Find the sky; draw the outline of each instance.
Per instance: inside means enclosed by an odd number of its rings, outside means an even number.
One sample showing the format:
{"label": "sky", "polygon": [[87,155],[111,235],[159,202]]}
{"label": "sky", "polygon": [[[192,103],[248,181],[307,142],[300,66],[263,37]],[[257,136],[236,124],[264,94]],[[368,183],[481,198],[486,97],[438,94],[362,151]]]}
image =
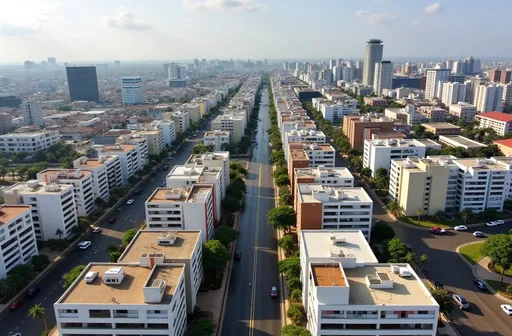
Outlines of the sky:
{"label": "sky", "polygon": [[475,0],[296,0],[65,0],[58,1],[32,0],[0,0],[0,63],[15,63],[27,60],[41,61],[49,57],[56,57],[58,62],[70,61],[145,60],[188,60],[193,58],[222,59],[284,59],[333,58],[358,59],[363,57],[365,41],[371,38],[381,38],[384,42],[384,58],[392,61],[394,57],[407,58],[430,57],[457,58],[469,56],[484,58],[507,58],[512,55],[512,33],[507,18],[512,11],[512,0],[479,1]]}

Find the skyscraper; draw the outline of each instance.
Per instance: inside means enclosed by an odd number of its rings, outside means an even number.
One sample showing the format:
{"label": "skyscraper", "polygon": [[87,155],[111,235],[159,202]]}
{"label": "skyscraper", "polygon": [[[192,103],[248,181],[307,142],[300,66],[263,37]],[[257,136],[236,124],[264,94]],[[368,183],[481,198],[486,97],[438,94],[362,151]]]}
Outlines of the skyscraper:
{"label": "skyscraper", "polygon": [[477,111],[481,113],[493,111],[502,111],[502,107],[503,87],[497,84],[490,84],[488,85],[482,84],[475,88],[474,97],[475,103],[473,104],[477,107]]}
{"label": "skyscraper", "polygon": [[350,82],[354,80],[355,76],[355,72],[356,68],[352,67],[343,67],[342,70],[342,79],[346,82]]}
{"label": "skyscraper", "polygon": [[23,114],[24,122],[25,120],[25,125],[31,125],[40,126],[40,127],[44,126],[43,114],[41,106],[41,104],[39,103],[29,102],[31,103],[24,103],[21,105],[21,109]]}
{"label": "skyscraper", "polygon": [[329,68],[332,69],[337,65],[337,60],[330,60],[329,63]]}
{"label": "skyscraper", "polygon": [[383,51],[383,41],[378,39],[372,39],[367,42],[365,49],[365,53],[363,75],[363,84],[368,85],[373,85],[374,83],[375,63],[382,61]]}
{"label": "skyscraper", "polygon": [[440,92],[439,83],[447,80],[450,73],[450,69],[427,69],[426,74],[426,78],[425,99],[432,99],[439,96]]}
{"label": "skyscraper", "polygon": [[26,71],[33,70],[34,68],[34,62],[30,61],[25,61],[24,64],[24,68]]}
{"label": "skyscraper", "polygon": [[455,61],[454,60],[453,66],[451,72],[454,74],[463,74],[463,62],[459,60]]}
{"label": "skyscraper", "polygon": [[168,71],[169,71],[168,76],[169,79],[180,79],[182,78],[181,73],[181,69],[179,65],[175,63],[171,63],[169,66]]}
{"label": "skyscraper", "polygon": [[442,82],[442,89],[440,95],[442,103],[448,106],[453,104],[457,104],[459,102],[464,102],[466,98],[466,85],[461,83],[455,82]]}
{"label": "skyscraper", "polygon": [[335,84],[337,81],[342,79],[342,68],[339,66],[334,66],[332,69],[332,77]]}
{"label": "skyscraper", "polygon": [[489,80],[492,82],[500,82],[501,74],[502,73],[501,70],[497,69],[494,69],[489,72]]}
{"label": "skyscraper", "polygon": [[123,104],[127,105],[134,104],[140,104],[144,103],[142,82],[140,76],[133,77],[122,77],[121,82],[122,80],[122,94]]}
{"label": "skyscraper", "polygon": [[374,91],[377,95],[381,95],[384,88],[385,89],[391,89],[392,85],[393,67],[393,63],[389,61],[380,61],[375,64],[374,79],[373,87]]}
{"label": "skyscraper", "polygon": [[96,66],[68,66],[66,69],[70,97],[70,101],[99,101],[99,93]]}
{"label": "skyscraper", "polygon": [[474,70],[474,65],[475,61],[473,57],[468,57],[464,60],[463,69],[463,74],[468,75],[472,75]]}

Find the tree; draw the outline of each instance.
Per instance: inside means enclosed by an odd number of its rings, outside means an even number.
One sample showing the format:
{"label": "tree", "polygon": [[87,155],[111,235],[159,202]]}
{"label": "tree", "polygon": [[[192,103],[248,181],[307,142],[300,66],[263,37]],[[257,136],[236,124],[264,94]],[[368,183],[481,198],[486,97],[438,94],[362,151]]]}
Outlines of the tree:
{"label": "tree", "polygon": [[418,216],[418,221],[420,221],[422,213],[423,213],[423,209],[419,208],[418,208],[416,212],[416,213]]}
{"label": "tree", "polygon": [[83,265],[79,265],[79,266],[74,267],[70,272],[66,273],[62,276],[63,281],[62,285],[64,289],[69,288],[71,285],[82,272],[85,268],[87,266]]}
{"label": "tree", "polygon": [[285,251],[285,255],[288,256],[296,250],[296,245],[295,240],[293,235],[288,233],[278,240],[277,245]]}
{"label": "tree", "polygon": [[106,251],[107,253],[118,252],[120,251],[120,249],[117,245],[111,244],[109,244],[106,249]]}
{"label": "tree", "polygon": [[390,201],[386,206],[386,210],[388,211],[396,217],[400,216],[403,212],[403,210],[398,201]]}
{"label": "tree", "polygon": [[38,304],[33,305],[29,310],[29,316],[34,320],[38,320],[43,321],[44,325],[44,331],[46,332],[48,329],[46,319],[46,313],[45,308],[42,307]]}
{"label": "tree", "polygon": [[512,266],[512,236],[505,234],[497,234],[486,239],[486,240],[482,248],[482,253],[490,258],[492,263],[502,266],[501,279],[501,283],[503,283],[504,272]]}
{"label": "tree", "polygon": [[236,239],[238,235],[238,231],[228,226],[224,225],[220,226],[215,230],[214,237],[215,240],[219,240],[223,245],[227,246]]}
{"label": "tree", "polygon": [[460,215],[463,220],[466,225],[467,223],[467,221],[473,217],[473,212],[472,208],[465,208],[460,214]]}
{"label": "tree", "polygon": [[296,220],[295,212],[292,207],[288,206],[280,206],[270,210],[267,215],[268,224],[272,225],[275,230],[281,229],[285,231],[285,232],[289,231],[292,226],[295,226]]}
{"label": "tree", "polygon": [[117,262],[119,259],[121,255],[121,252],[118,251],[114,251],[109,253],[109,258],[110,262]]}
{"label": "tree", "polygon": [[9,174],[8,173],[7,167],[6,169],[4,166],[0,166],[0,176],[3,178],[1,179],[5,181],[5,175]]}
{"label": "tree", "polygon": [[387,177],[387,170],[384,168],[378,168],[375,172],[375,178],[379,178],[380,176],[380,178]]}
{"label": "tree", "polygon": [[289,296],[292,301],[297,302],[301,302],[302,296],[302,291],[299,287],[298,289],[296,288],[291,291]]}
{"label": "tree", "polygon": [[207,270],[216,272],[224,269],[226,263],[230,260],[231,256],[224,245],[220,241],[216,240],[210,240],[203,245],[203,251],[202,249],[203,256],[203,267]]}
{"label": "tree", "polygon": [[281,336],[311,336],[311,334],[306,328],[302,326],[291,325],[287,325],[281,329]]}
{"label": "tree", "polygon": [[446,217],[446,213],[443,211],[440,210],[436,212],[434,216],[435,216],[438,222],[439,222]]}
{"label": "tree", "polygon": [[55,233],[55,235],[59,237],[59,239],[62,239],[62,235],[65,233],[59,228],[58,228]]}
{"label": "tree", "polygon": [[102,209],[105,203],[105,202],[101,197],[97,197],[95,200],[95,205],[97,205],[100,210]]}
{"label": "tree", "polygon": [[419,124],[414,127],[414,133],[417,138],[422,138],[424,136],[425,132],[425,127],[423,125]]}
{"label": "tree", "polygon": [[292,195],[289,186],[283,186],[279,188],[279,201],[280,205],[291,205],[293,201]]}
{"label": "tree", "polygon": [[306,320],[306,316],[303,305],[298,303],[291,303],[289,306],[287,313],[287,316],[292,320],[294,324],[299,325],[300,325]]}
{"label": "tree", "polygon": [[35,272],[40,272],[50,264],[50,261],[47,255],[39,254],[41,255],[38,255],[32,256],[31,261],[32,266]]}
{"label": "tree", "polygon": [[275,184],[280,187],[282,186],[286,186],[290,185],[290,180],[288,175],[287,174],[285,175],[279,175],[274,178]]}
{"label": "tree", "polygon": [[424,254],[422,254],[419,259],[418,261],[420,265],[423,265],[421,266],[428,264],[429,260],[429,259],[428,255]]}
{"label": "tree", "polygon": [[372,172],[370,168],[365,167],[360,170],[360,175],[365,178],[370,178],[372,174]]}
{"label": "tree", "polygon": [[17,172],[16,168],[9,168],[8,171],[11,176],[12,180],[15,180],[16,174],[17,176]]}
{"label": "tree", "polygon": [[277,167],[272,173],[271,176],[274,178],[278,177],[280,175],[284,175],[288,176],[288,171],[287,167],[283,166],[279,166],[281,167]]}
{"label": "tree", "polygon": [[389,240],[395,237],[395,233],[393,229],[389,224],[384,223],[380,222],[382,223],[377,223],[372,227],[371,232],[371,240],[375,242],[376,243],[381,243],[386,240]]}
{"label": "tree", "polygon": [[289,292],[290,292],[296,289],[300,289],[302,288],[302,284],[299,277],[295,276],[292,276],[288,277],[287,275],[286,279],[287,287]]}
{"label": "tree", "polygon": [[300,275],[301,268],[300,263],[300,258],[298,257],[291,257],[278,261],[277,268],[278,272],[280,273],[284,273],[287,277],[299,277]]}
{"label": "tree", "polygon": [[241,203],[240,198],[235,198],[230,195],[228,195],[222,200],[221,205],[224,213],[233,213],[237,212],[241,210]]}
{"label": "tree", "polygon": [[86,232],[86,228],[84,226],[80,225],[76,225],[71,228],[71,233],[76,236],[79,236]]}
{"label": "tree", "polygon": [[233,171],[245,177],[248,173],[247,169],[239,162],[235,161],[230,161],[229,168],[230,168],[230,172]]}
{"label": "tree", "polygon": [[430,292],[432,296],[436,301],[439,305],[440,309],[440,311],[446,314],[451,312],[452,311],[454,307],[454,303],[452,297],[452,296],[447,290],[443,288],[437,289],[430,287]]}
{"label": "tree", "polygon": [[206,318],[198,318],[193,327],[187,332],[188,336],[210,336],[214,334],[215,329],[215,325],[210,319]]}
{"label": "tree", "polygon": [[126,231],[125,231],[124,235],[122,239],[122,242],[124,246],[128,246],[138,232],[137,229],[130,229]]}
{"label": "tree", "polygon": [[389,258],[389,262],[396,262],[394,263],[406,262],[407,258],[407,256],[409,252],[406,245],[397,238],[393,238],[387,243],[386,250]]}

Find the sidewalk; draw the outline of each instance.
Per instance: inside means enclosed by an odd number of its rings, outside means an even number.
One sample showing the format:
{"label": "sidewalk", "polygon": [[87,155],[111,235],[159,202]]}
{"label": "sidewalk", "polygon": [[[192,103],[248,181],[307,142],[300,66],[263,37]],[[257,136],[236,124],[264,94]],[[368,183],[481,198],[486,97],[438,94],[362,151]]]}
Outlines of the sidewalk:
{"label": "sidewalk", "polygon": [[[496,273],[489,270],[488,265],[491,261],[489,257],[484,257],[479,260],[479,261],[474,267],[474,272],[478,277],[483,279],[486,280],[490,280],[501,281],[501,275]],[[503,281],[509,284],[512,284],[512,277],[508,276],[504,276]]]}

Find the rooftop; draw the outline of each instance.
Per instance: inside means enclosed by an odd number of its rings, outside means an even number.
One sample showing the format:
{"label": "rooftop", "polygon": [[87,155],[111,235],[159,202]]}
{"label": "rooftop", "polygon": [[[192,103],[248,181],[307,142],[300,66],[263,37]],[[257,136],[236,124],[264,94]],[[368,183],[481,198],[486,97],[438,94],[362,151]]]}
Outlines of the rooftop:
{"label": "rooftop", "polygon": [[[184,266],[174,265],[157,265],[152,269],[128,264],[116,263],[91,263],[85,269],[74,284],[57,302],[63,304],[108,304],[112,305],[127,304],[145,304],[143,290],[146,284],[158,278],[167,281],[162,301],[157,304],[169,304],[174,294],[180,278],[184,270]],[[105,272],[113,268],[118,268],[121,267],[126,271],[126,276],[120,284],[112,285],[107,285],[103,283],[102,279]],[[98,277],[91,283],[85,283],[84,278],[88,272],[98,272]]]}
{"label": "rooftop", "polygon": [[214,130],[216,131],[207,131],[204,136],[206,137],[209,136],[229,136],[230,132],[228,131]]}
{"label": "rooftop", "polygon": [[119,262],[139,262],[141,255],[145,253],[164,253],[165,257],[165,262],[169,263],[177,260],[190,259],[197,244],[200,244],[200,231],[177,231],[177,236],[174,245],[158,245],[158,238],[164,236],[170,232],[168,231],[154,231],[140,230],[125,250],[119,259]]}
{"label": "rooftop", "polygon": [[454,147],[464,147],[465,149],[472,148],[478,148],[487,147],[487,145],[478,142],[459,135],[453,135],[449,136],[439,136],[439,141],[445,142],[448,145]]}
{"label": "rooftop", "polygon": [[454,160],[454,164],[455,163],[466,168],[472,168],[475,170],[498,169],[496,170],[508,170],[508,169],[494,160],[483,158],[459,158],[456,160]]}
{"label": "rooftop", "polygon": [[56,179],[59,180],[79,180],[91,174],[91,172],[86,170],[78,169],[47,169],[42,171],[37,174],[38,179],[44,180],[46,182],[50,182]]}
{"label": "rooftop", "polygon": [[[303,246],[307,258],[332,258],[331,255],[338,254],[342,249],[346,258],[356,258],[356,263],[378,262],[365,237],[361,231],[337,230],[300,230],[300,241]],[[344,258],[341,255],[334,258]],[[332,239],[333,235],[335,239]]]}
{"label": "rooftop", "polygon": [[290,149],[289,155],[292,160],[307,160],[309,159],[304,149]]}
{"label": "rooftop", "polygon": [[16,191],[25,194],[36,194],[41,195],[45,194],[52,195],[66,191],[73,188],[73,185],[69,184],[56,183],[54,182],[48,184],[37,180],[32,180],[27,182],[21,182],[13,185],[4,190],[5,194]]}
{"label": "rooftop", "polygon": [[187,197],[187,202],[195,202],[200,201],[198,202],[203,202],[205,197],[210,193],[213,192],[213,186],[211,186],[193,185],[190,192],[188,199]]}
{"label": "rooftop", "polygon": [[326,186],[318,183],[316,184],[310,184],[304,183],[302,184],[298,184],[298,194],[302,203],[323,203],[332,202],[336,203],[343,202],[363,202],[372,203],[372,201],[362,187],[348,187]]}
{"label": "rooftop", "polygon": [[343,271],[339,263],[334,263],[330,264],[326,264],[322,265],[318,264],[311,264],[311,269],[315,286],[323,287],[346,286],[347,284],[346,280],[344,276]]}
{"label": "rooftop", "polygon": [[501,112],[489,112],[485,113],[482,113],[476,116],[480,118],[485,118],[492,119],[497,121],[506,122],[511,122],[512,120],[512,115]]}
{"label": "rooftop", "polygon": [[317,168],[295,168],[295,176],[298,178],[303,178],[314,177],[319,178],[323,174],[327,174],[327,176],[342,178],[353,178],[353,176],[350,172],[346,167],[335,167],[331,168],[319,167]]}
{"label": "rooftop", "polygon": [[119,144],[115,145],[107,145],[102,147],[101,150],[103,152],[128,152],[132,150],[136,147],[135,145],[125,144]]}
{"label": "rooftop", "polygon": [[[381,264],[377,265],[367,265],[363,267],[349,268],[344,268],[345,275],[348,280],[350,290],[349,303],[352,305],[432,305],[434,302],[428,291],[412,270],[407,264],[400,264],[399,267],[408,267],[411,273],[411,277],[401,277],[397,274],[391,273],[391,264]],[[376,275],[377,272],[383,274],[393,281],[393,288],[368,288],[366,281],[366,275]]]}
{"label": "rooftop", "polygon": [[458,129],[462,128],[458,126],[450,123],[442,122],[433,122],[431,123],[425,123],[421,124],[425,127],[427,127],[437,129]]}
{"label": "rooftop", "polygon": [[406,147],[425,147],[426,145],[425,143],[418,141],[415,139],[379,139],[375,140],[365,140],[365,142],[367,142],[374,146],[383,147],[401,147],[399,148]]}
{"label": "rooftop", "polygon": [[494,143],[497,144],[508,147],[512,147],[512,139],[505,139],[503,140],[495,140]]}
{"label": "rooftop", "polygon": [[20,216],[24,213],[29,211],[31,207],[30,205],[3,205],[1,206],[0,207],[0,225],[3,225],[9,223],[14,220]]}
{"label": "rooftop", "polygon": [[183,188],[157,188],[151,195],[147,200],[146,203],[155,202],[185,202],[190,194],[190,188],[185,187]]}

